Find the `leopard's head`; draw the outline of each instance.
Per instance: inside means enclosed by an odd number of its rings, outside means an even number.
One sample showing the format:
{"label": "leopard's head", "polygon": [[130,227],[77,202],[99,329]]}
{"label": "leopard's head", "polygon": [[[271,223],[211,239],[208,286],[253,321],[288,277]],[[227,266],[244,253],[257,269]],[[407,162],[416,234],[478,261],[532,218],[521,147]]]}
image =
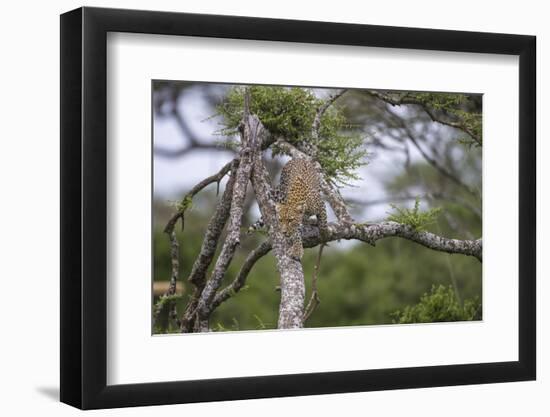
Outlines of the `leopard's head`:
{"label": "leopard's head", "polygon": [[303,203],[296,206],[293,206],[289,204],[277,204],[277,211],[281,230],[284,235],[289,236],[293,235],[296,231],[300,224],[303,208]]}

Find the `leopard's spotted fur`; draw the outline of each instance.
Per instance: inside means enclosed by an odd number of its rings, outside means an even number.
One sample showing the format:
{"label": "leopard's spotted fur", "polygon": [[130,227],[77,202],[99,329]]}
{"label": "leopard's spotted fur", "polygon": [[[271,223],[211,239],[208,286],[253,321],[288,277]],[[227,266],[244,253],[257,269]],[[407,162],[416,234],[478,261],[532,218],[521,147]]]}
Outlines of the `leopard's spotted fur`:
{"label": "leopard's spotted fur", "polygon": [[320,176],[313,161],[302,159],[291,159],[283,168],[279,187],[277,188],[274,200],[277,201],[277,211],[282,232],[291,242],[290,255],[295,258],[300,259],[303,254],[303,249],[301,235],[301,227],[305,219],[315,214],[322,238],[327,235],[327,216],[324,202],[321,197]]}

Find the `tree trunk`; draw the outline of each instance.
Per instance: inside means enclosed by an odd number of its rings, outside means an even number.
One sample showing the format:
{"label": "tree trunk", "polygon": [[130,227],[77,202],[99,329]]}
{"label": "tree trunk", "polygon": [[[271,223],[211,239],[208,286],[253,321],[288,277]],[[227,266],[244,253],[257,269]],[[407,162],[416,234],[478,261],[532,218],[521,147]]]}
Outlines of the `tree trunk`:
{"label": "tree trunk", "polygon": [[305,292],[304,276],[301,262],[289,256],[289,246],[279,227],[276,210],[274,203],[270,198],[271,192],[271,187],[268,181],[269,177],[261,156],[262,141],[267,137],[267,133],[260,121],[255,115],[249,115],[244,117],[243,136],[243,141],[249,145],[252,152],[252,171],[251,180],[263,219],[267,227],[269,236],[273,247],[273,252],[277,261],[277,266],[280,276],[281,298],[279,309],[278,329],[299,328],[303,327]]}

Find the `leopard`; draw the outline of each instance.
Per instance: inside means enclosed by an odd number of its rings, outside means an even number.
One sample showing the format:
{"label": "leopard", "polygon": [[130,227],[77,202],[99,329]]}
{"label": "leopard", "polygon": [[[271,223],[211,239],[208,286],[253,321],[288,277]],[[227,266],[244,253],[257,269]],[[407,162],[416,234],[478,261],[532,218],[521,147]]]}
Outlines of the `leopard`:
{"label": "leopard", "polygon": [[289,255],[295,259],[301,259],[304,253],[301,234],[301,230],[305,220],[312,216],[316,217],[322,240],[327,238],[328,232],[326,207],[322,198],[321,187],[321,177],[314,161],[303,158],[293,158],[285,164],[281,172],[280,184],[274,191],[274,195],[280,228],[282,233],[289,242]]}

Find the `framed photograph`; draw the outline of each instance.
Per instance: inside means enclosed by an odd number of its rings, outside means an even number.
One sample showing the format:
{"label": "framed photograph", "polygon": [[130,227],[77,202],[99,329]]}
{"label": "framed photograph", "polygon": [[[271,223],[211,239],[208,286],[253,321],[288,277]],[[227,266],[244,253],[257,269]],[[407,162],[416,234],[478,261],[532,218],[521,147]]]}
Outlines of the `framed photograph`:
{"label": "framed photograph", "polygon": [[535,38],[530,36],[225,16],[92,8],[84,7],[61,15],[61,402],[86,409],[532,380],[536,377],[535,254],[536,241]]}

